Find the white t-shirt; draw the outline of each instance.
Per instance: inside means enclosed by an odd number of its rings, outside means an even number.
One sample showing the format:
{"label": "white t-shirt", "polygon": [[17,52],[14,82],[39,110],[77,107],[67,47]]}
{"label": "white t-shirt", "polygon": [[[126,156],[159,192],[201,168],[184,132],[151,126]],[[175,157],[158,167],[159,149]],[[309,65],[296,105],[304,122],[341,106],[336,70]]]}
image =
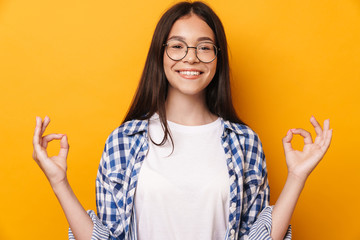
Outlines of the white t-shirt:
{"label": "white t-shirt", "polygon": [[[172,154],[172,144],[168,141],[165,145],[157,146],[149,140],[149,151],[140,170],[135,196],[135,207],[137,230],[139,240],[160,240],[164,239],[168,240],[175,239],[184,240],[197,239],[224,239],[228,223],[229,199],[229,177],[224,150],[221,144],[222,127],[220,119],[209,124],[198,126],[185,126],[168,121],[174,143],[174,150]],[[158,115],[154,115],[151,119],[149,125],[149,134],[154,142],[160,143],[164,135]]]}

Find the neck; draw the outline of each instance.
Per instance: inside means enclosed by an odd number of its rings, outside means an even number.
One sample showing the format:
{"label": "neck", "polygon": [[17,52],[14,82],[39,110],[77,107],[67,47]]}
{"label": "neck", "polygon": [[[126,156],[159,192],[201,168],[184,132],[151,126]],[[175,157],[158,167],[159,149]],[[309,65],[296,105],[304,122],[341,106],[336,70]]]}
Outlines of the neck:
{"label": "neck", "polygon": [[180,124],[185,125],[202,125],[210,123],[216,120],[218,117],[211,113],[208,109],[205,102],[205,94],[203,93],[198,94],[194,95],[188,95],[173,93],[169,91],[167,96],[166,105],[166,112],[167,120]]}

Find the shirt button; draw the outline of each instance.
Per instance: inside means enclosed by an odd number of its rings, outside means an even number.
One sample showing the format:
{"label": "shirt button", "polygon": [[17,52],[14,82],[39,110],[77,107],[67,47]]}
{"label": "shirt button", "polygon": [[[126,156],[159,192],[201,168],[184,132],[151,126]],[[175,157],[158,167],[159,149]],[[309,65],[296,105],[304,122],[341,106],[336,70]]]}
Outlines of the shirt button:
{"label": "shirt button", "polygon": [[230,207],[230,210],[231,212],[235,212],[236,208],[236,204],[234,203],[232,203]]}
{"label": "shirt button", "polygon": [[231,236],[231,239],[234,239],[235,235],[234,237],[235,233],[235,230],[233,229],[232,228],[230,232]]}

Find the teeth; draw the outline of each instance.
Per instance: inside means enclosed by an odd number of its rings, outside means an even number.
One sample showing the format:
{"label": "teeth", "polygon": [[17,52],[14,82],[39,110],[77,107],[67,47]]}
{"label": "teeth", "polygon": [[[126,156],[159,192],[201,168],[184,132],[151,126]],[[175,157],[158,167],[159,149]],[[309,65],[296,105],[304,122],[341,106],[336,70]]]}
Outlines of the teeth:
{"label": "teeth", "polygon": [[198,75],[201,73],[198,71],[180,71],[180,74],[184,75],[195,76],[193,75]]}

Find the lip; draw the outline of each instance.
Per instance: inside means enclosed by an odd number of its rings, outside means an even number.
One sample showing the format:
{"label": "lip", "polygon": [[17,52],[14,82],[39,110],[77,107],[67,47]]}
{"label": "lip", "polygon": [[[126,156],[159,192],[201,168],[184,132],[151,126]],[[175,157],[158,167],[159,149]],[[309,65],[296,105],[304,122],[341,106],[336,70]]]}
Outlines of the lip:
{"label": "lip", "polygon": [[[182,78],[189,79],[196,79],[200,77],[204,72],[198,69],[192,68],[181,68],[183,69],[178,69],[174,71],[177,72]],[[199,72],[199,74],[197,75],[193,75],[183,74],[180,72]]]}

